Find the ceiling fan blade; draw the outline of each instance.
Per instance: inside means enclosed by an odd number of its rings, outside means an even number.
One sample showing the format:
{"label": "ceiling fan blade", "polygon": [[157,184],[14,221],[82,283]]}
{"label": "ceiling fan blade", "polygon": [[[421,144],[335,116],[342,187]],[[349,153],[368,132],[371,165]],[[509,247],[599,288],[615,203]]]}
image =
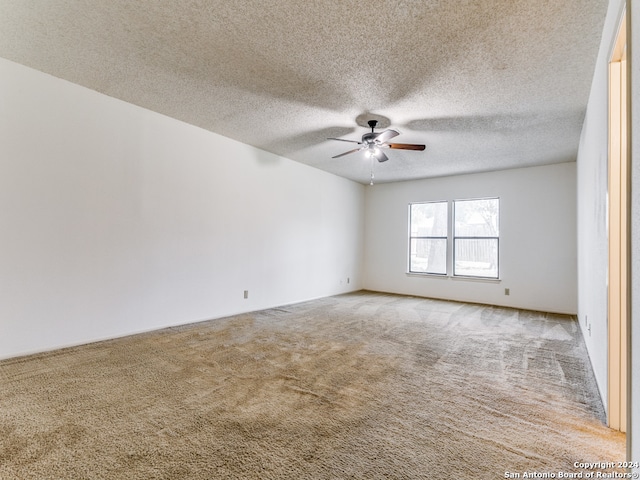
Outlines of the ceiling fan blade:
{"label": "ceiling fan blade", "polygon": [[353,140],[344,139],[332,137],[329,137],[328,140],[334,140],[346,142],[353,143],[362,144],[362,142]]}
{"label": "ceiling fan blade", "polygon": [[384,143],[393,138],[399,135],[400,135],[400,133],[394,130],[389,129],[384,131],[380,133],[376,136],[375,141],[380,143]]}
{"label": "ceiling fan blade", "polygon": [[395,149],[412,150],[417,151],[421,151],[425,150],[425,145],[413,144],[409,144],[394,143],[385,145],[389,148]]}
{"label": "ceiling fan blade", "polygon": [[337,158],[353,153],[363,150],[364,147],[360,147],[362,148],[357,148],[343,153],[332,157],[333,158]]}
{"label": "ceiling fan blade", "polygon": [[388,160],[388,158],[386,154],[380,150],[378,149],[376,149],[373,154],[373,157],[377,159],[379,163],[380,162],[383,162]]}

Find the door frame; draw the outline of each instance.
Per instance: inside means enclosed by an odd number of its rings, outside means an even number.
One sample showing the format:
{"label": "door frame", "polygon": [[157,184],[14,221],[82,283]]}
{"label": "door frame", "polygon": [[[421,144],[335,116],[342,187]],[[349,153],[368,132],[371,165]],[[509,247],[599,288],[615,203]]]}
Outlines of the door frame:
{"label": "door frame", "polygon": [[628,413],[630,392],[628,378],[629,334],[630,270],[629,266],[630,250],[629,208],[630,194],[629,137],[628,133],[629,117],[629,109],[627,47],[628,42],[626,14],[623,10],[613,50],[609,58],[609,144],[608,167],[608,276],[607,280],[608,308],[608,397],[607,420],[609,427],[627,433],[630,416]]}

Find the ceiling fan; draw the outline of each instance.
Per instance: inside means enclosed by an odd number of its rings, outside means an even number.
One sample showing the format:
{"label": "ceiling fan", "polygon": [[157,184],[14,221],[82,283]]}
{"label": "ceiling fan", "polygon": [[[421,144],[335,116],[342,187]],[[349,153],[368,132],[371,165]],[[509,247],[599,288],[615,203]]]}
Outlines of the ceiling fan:
{"label": "ceiling fan", "polygon": [[400,134],[398,131],[391,129],[376,133],[374,130],[378,122],[377,120],[370,120],[367,122],[372,131],[363,135],[361,141],[350,140],[332,137],[328,138],[330,140],[335,140],[359,144],[361,147],[337,155],[331,158],[338,158],[355,152],[364,151],[372,158],[374,158],[381,162],[387,161],[388,157],[381,149],[385,148],[409,150],[422,151],[425,149],[425,145],[396,143],[386,143],[390,140]]}

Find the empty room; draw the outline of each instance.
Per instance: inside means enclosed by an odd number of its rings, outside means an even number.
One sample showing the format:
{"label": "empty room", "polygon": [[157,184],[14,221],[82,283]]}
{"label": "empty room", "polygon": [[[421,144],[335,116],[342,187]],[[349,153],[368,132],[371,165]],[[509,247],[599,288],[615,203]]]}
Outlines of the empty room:
{"label": "empty room", "polygon": [[640,478],[640,329],[632,312],[640,310],[639,243],[638,119],[640,30],[640,9],[634,0],[464,1],[421,0],[294,2],[250,1],[0,0],[0,479],[357,479]]}

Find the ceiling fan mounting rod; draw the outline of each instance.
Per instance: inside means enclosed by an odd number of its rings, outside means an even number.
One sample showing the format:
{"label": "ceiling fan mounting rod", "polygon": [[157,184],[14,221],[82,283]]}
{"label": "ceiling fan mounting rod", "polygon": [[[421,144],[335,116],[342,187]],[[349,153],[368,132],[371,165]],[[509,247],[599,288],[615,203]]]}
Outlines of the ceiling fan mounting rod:
{"label": "ceiling fan mounting rod", "polygon": [[367,122],[373,134],[375,128],[377,125],[378,121],[376,120],[370,120]]}

